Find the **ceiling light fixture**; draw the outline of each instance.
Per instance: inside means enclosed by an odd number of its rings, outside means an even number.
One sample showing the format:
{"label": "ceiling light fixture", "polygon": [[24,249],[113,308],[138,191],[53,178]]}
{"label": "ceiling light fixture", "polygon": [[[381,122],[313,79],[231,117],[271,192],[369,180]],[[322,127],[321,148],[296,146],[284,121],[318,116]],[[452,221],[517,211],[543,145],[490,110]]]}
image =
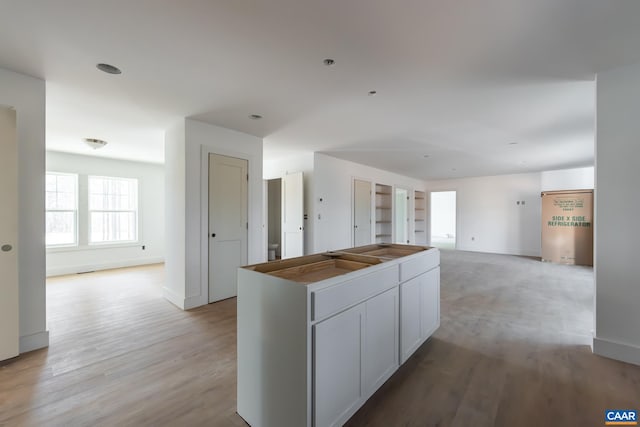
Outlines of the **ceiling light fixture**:
{"label": "ceiling light fixture", "polygon": [[377,91],[373,90],[372,90],[368,92],[368,96],[375,96],[377,93]]}
{"label": "ceiling light fixture", "polygon": [[323,64],[326,66],[331,66],[335,65],[335,60],[330,58],[328,58],[323,60]]}
{"label": "ceiling light fixture", "polygon": [[95,150],[95,149],[99,149],[105,147],[108,143],[109,142],[103,140],[92,138],[84,138],[83,141],[90,147]]}
{"label": "ceiling light fixture", "polygon": [[261,115],[256,114],[252,114],[248,116],[250,119],[255,120],[259,120],[263,118]]}
{"label": "ceiling light fixture", "polygon": [[111,74],[122,74],[122,72],[119,68],[109,64],[103,63],[97,63],[96,68],[106,73]]}

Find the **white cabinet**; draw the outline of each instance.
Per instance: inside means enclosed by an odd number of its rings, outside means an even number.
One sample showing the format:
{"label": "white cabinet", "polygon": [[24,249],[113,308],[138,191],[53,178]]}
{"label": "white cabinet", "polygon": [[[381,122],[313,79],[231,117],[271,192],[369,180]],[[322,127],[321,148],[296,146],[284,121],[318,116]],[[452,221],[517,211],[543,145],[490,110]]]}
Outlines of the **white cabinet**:
{"label": "white cabinet", "polygon": [[400,321],[400,352],[401,362],[403,362],[421,345],[422,341],[420,317],[420,307],[421,275],[400,285],[401,312]]}
{"label": "white cabinet", "polygon": [[348,420],[355,412],[398,368],[398,289],[396,287],[313,326],[314,354],[314,389],[315,403],[314,426],[339,426]]}
{"label": "white cabinet", "polygon": [[364,306],[361,304],[319,323],[314,326],[314,350],[315,360],[314,379],[315,403],[314,426],[331,426],[338,425],[347,420],[356,409],[362,397],[361,388],[361,368]]}
{"label": "white cabinet", "polygon": [[401,363],[404,363],[423,342],[432,335],[439,326],[440,320],[439,313],[440,309],[439,290],[440,268],[436,267],[429,271],[400,284],[400,353]]}
{"label": "white cabinet", "polygon": [[440,268],[438,267],[423,274],[423,281],[421,286],[420,301],[420,310],[421,332],[423,340],[427,339],[437,330],[440,325]]}
{"label": "white cabinet", "polygon": [[392,375],[399,366],[398,358],[399,332],[398,321],[399,300],[397,287],[365,302],[364,323],[363,381],[363,391],[365,399],[369,397]]}
{"label": "white cabinet", "polygon": [[[248,266],[238,270],[238,319],[237,350],[238,356],[237,411],[252,427],[315,427],[338,426],[344,424],[397,369],[400,361],[406,359],[433,331],[438,319],[439,302],[430,300],[438,295],[439,251],[433,248],[394,244],[388,245],[373,245]],[[411,348],[400,351],[403,344]]]}

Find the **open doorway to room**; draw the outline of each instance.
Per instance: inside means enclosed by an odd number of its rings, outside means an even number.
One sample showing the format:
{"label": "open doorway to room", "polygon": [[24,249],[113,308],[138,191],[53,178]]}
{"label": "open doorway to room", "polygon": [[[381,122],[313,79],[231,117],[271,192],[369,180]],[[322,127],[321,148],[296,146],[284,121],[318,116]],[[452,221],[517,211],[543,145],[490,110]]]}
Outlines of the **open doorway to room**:
{"label": "open doorway to room", "polygon": [[394,239],[395,243],[408,244],[409,242],[409,192],[406,188],[395,187],[395,195],[394,228],[395,228]]}
{"label": "open doorway to room", "polygon": [[431,192],[430,201],[431,213],[430,217],[431,245],[443,249],[456,249],[456,191],[441,191],[439,192]]}
{"label": "open doorway to room", "polygon": [[282,210],[282,178],[267,180],[266,187],[266,196],[267,204],[266,208],[267,218],[267,234],[268,256],[269,261],[281,258]]}

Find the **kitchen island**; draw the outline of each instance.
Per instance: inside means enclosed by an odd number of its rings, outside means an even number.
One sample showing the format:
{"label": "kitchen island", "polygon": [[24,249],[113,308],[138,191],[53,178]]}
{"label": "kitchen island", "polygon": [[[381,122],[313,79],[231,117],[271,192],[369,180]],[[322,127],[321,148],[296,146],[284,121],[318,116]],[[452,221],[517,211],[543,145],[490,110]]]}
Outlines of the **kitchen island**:
{"label": "kitchen island", "polygon": [[238,369],[237,412],[252,427],[336,426],[344,424],[397,369],[440,326],[439,250],[431,247],[393,244],[377,244],[242,267],[238,271]]}

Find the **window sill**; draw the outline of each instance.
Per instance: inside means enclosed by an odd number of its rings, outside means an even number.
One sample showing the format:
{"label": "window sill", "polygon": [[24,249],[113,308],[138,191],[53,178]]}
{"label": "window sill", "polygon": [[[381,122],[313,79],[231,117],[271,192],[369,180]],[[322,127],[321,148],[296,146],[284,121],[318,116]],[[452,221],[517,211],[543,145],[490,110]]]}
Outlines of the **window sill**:
{"label": "window sill", "polygon": [[142,246],[140,242],[127,242],[125,243],[105,243],[82,245],[74,246],[70,246],[50,247],[46,248],[46,253],[53,253],[72,252],[93,250],[112,249],[130,248]]}

